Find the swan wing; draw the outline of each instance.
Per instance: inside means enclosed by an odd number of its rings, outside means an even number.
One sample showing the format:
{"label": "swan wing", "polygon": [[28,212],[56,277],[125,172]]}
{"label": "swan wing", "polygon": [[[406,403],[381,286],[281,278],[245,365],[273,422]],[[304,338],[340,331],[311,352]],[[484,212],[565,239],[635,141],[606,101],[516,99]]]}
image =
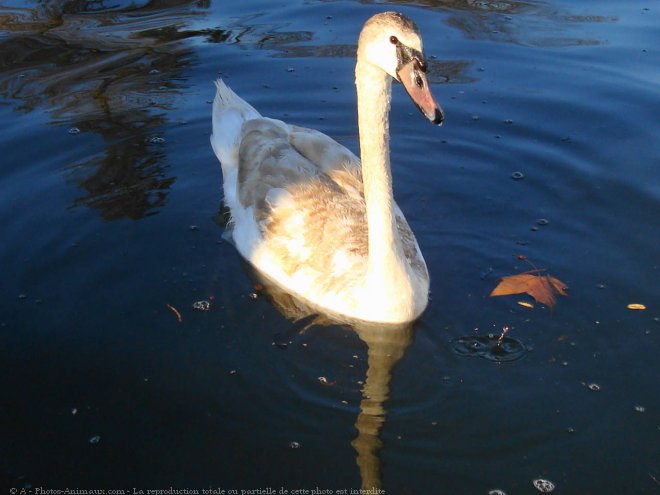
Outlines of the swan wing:
{"label": "swan wing", "polygon": [[[237,195],[240,211],[231,211],[235,218],[234,237],[240,253],[257,268],[281,285],[311,301],[330,301],[329,306],[342,308],[350,313],[349,305],[360,305],[360,299],[346,296],[363,287],[368,264],[368,231],[362,179],[359,159],[343,146],[318,131],[288,125],[278,120],[260,118],[247,121],[243,126],[238,158]],[[408,264],[418,279],[428,286],[428,272],[414,235],[400,209],[394,204],[398,232]]]}
{"label": "swan wing", "polygon": [[399,206],[395,203],[394,205],[397,230],[400,237],[404,254],[412,270],[420,280],[424,280],[428,285],[429,281],[429,273],[424,259],[415,236]]}
{"label": "swan wing", "polygon": [[[323,133],[310,129],[289,125],[276,119],[260,118],[244,122],[240,143],[237,185],[238,198],[244,207],[253,206],[257,220],[262,220],[268,217],[274,205],[269,199],[276,197],[284,198],[281,192],[276,194],[272,191],[286,191],[294,195],[314,185],[323,187],[319,193],[337,195],[347,194],[356,200],[364,202],[360,164],[358,158],[347,149]],[[319,202],[324,201],[323,196],[319,196]]]}
{"label": "swan wing", "polygon": [[[302,295],[309,291],[322,292],[338,291],[364,275],[368,245],[366,213],[359,160],[348,150],[327,136],[317,131],[289,125],[274,119],[260,118],[248,121],[243,125],[240,148],[238,153],[237,196],[242,210],[235,222],[235,230],[251,230],[250,242],[239,242],[242,237],[240,231],[236,244],[242,254],[258,268],[288,287],[296,286]],[[253,225],[249,229],[240,223]]]}

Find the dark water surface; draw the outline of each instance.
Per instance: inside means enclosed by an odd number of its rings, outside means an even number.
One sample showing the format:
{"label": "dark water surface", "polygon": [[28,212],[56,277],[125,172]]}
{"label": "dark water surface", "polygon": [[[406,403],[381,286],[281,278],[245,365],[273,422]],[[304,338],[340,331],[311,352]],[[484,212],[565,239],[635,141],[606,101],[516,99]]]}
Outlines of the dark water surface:
{"label": "dark water surface", "polygon": [[[608,1],[265,1],[12,1],[0,3],[0,364],[0,473],[4,487],[120,489],[299,489],[353,490],[378,485],[389,494],[484,494],[499,488],[509,495],[538,493],[531,481],[545,477],[563,494],[660,494],[660,145],[660,4],[654,0]],[[395,195],[415,232],[432,274],[432,302],[414,327],[395,330],[298,323],[286,318],[285,299],[251,298],[255,281],[217,223],[221,197],[221,171],[209,145],[212,81],[219,75],[264,114],[323,131],[357,150],[353,65],[356,37],[365,18],[384,9],[398,9],[416,20],[423,32],[435,95],[448,117],[442,129],[426,124],[398,84],[394,88],[391,122]],[[487,297],[501,276],[531,269],[523,256],[570,286],[555,308],[519,306],[528,296]],[[503,328],[527,349],[523,357],[507,364],[470,357],[452,349],[457,338],[499,336]],[[194,301],[212,300],[209,312],[193,311]],[[629,303],[645,304],[646,311],[627,310]]]}

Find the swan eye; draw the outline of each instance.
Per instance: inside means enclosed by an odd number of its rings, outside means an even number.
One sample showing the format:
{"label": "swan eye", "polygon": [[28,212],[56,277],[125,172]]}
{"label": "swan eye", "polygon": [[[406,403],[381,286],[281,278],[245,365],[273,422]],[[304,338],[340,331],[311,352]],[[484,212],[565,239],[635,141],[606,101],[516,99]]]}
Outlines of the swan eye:
{"label": "swan eye", "polygon": [[415,82],[418,87],[421,88],[423,87],[423,82],[422,78],[418,75],[416,75],[415,78]]}
{"label": "swan eye", "polygon": [[395,36],[390,36],[390,42],[395,45],[398,44],[398,38]]}

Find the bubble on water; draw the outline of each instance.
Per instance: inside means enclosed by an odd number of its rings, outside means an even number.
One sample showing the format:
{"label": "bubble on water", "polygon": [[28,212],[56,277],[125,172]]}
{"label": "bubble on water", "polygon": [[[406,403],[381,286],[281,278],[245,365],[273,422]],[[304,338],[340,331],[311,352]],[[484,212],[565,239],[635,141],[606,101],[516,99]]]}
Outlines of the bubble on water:
{"label": "bubble on water", "polygon": [[518,340],[508,337],[501,338],[493,334],[486,336],[468,336],[456,338],[451,341],[451,348],[457,355],[472,357],[478,357],[497,362],[509,362],[519,359],[527,352],[527,348]]}
{"label": "bubble on water", "polygon": [[506,495],[506,494],[503,490],[497,489],[493,489],[488,492],[488,495]]}
{"label": "bubble on water", "polygon": [[153,144],[161,144],[166,142],[165,138],[157,136],[154,136],[147,138],[147,142]]}
{"label": "bubble on water", "polygon": [[544,218],[541,218],[536,221],[537,225],[543,226],[547,226],[549,223],[549,221],[548,220]]}
{"label": "bubble on water", "polygon": [[71,127],[68,131],[68,133],[72,135],[76,135],[80,133],[81,132],[79,128],[75,127]]}
{"label": "bubble on water", "polygon": [[535,488],[539,491],[543,493],[549,493],[554,491],[555,487],[554,483],[546,479],[539,478],[532,481]]}
{"label": "bubble on water", "polygon": [[596,383],[589,383],[588,385],[587,383],[587,388],[592,391],[600,391],[601,389],[600,385],[599,385]]}
{"label": "bubble on water", "polygon": [[511,178],[514,180],[521,180],[525,177],[523,173],[519,171],[516,171],[511,174]]}
{"label": "bubble on water", "polygon": [[99,443],[101,439],[101,437],[97,435],[90,437],[89,442],[89,443],[94,445]]}
{"label": "bubble on water", "polygon": [[292,449],[297,449],[301,447],[301,445],[300,443],[296,441],[293,441],[289,443],[289,447]]}
{"label": "bubble on water", "polygon": [[199,311],[209,311],[211,307],[211,303],[207,300],[202,300],[194,302],[192,306],[194,310]]}
{"label": "bubble on water", "polygon": [[149,74],[152,75],[156,75],[160,73],[161,72],[157,69],[153,69],[149,71]]}
{"label": "bubble on water", "polygon": [[644,406],[638,405],[636,406],[635,407],[635,411],[639,413],[644,413],[646,410]]}

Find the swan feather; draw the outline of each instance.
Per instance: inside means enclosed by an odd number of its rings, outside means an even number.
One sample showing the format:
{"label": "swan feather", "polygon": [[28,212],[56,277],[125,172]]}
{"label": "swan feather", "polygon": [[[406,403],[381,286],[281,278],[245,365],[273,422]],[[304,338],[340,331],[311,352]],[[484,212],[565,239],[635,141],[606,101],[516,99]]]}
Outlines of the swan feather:
{"label": "swan feather", "polygon": [[[225,201],[228,196],[227,191],[236,191],[236,199],[230,207],[234,224],[234,239],[241,254],[258,268],[286,287],[293,288],[302,297],[314,301],[351,292],[365,276],[368,241],[366,211],[360,161],[352,152],[328,136],[316,130],[290,125],[278,120],[257,116],[259,112],[241,110],[234,92],[228,99],[227,86],[219,80],[216,101],[229,101],[231,106],[226,114],[221,115],[223,136],[226,141],[227,127],[235,133],[236,118],[244,119],[229,146],[219,144],[220,126],[214,126],[213,147],[220,160],[235,161],[236,169],[225,175]],[[398,232],[402,240],[405,256],[419,277],[429,279],[415,236],[397,206],[396,216]],[[235,151],[227,152],[231,145],[235,145]],[[229,123],[225,126],[226,115]]]}

